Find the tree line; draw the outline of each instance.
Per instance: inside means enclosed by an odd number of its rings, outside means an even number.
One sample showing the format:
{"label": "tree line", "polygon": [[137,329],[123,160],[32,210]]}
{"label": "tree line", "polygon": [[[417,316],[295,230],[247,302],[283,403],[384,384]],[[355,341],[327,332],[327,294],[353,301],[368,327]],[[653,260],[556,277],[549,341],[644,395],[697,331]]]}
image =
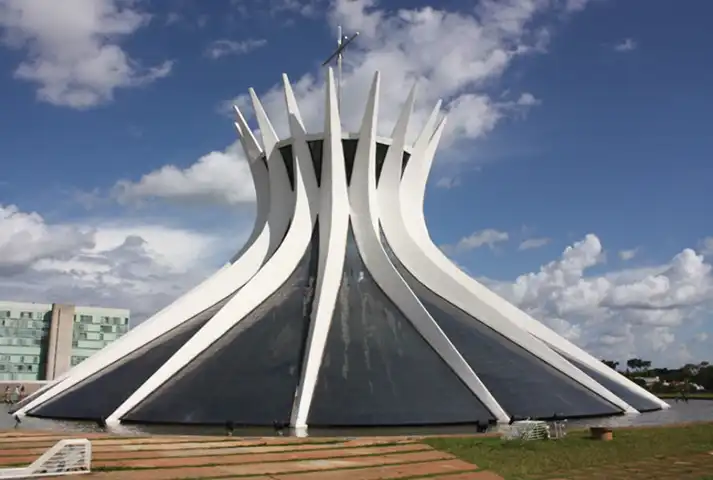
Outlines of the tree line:
{"label": "tree line", "polygon": [[[713,367],[706,361],[696,364],[690,363],[678,368],[652,368],[652,362],[639,358],[631,358],[625,362],[623,370],[619,370],[620,362],[603,359],[602,362],[611,368],[616,370],[640,384],[656,392],[663,392],[687,390],[691,391],[695,390],[694,385],[699,385],[709,392],[713,392]],[[643,380],[636,380],[646,378],[655,378],[658,377],[659,382],[648,384]]]}

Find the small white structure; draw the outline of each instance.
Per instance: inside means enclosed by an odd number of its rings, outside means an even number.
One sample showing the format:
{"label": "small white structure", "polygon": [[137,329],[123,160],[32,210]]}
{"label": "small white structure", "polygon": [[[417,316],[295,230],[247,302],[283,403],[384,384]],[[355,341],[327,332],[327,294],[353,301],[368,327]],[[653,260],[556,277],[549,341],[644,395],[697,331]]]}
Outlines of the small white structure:
{"label": "small white structure", "polygon": [[667,408],[667,404],[597,360],[458,269],[431,240],[422,211],[427,178],[445,123],[438,103],[413,144],[406,143],[416,93],[410,92],[390,138],[377,137],[380,75],[374,75],[359,133],[342,132],[333,72],[328,69],[324,132],[307,135],[290,82],[284,75],[284,93],[291,137],[280,141],[257,96],[250,90],[261,144],[237,108],[237,128],[254,177],[257,195],[257,221],[248,242],[230,262],[201,284],[25,402],[16,414],[52,418],[103,419],[108,423],[150,423],[321,426],[411,425],[508,422],[511,418],[543,418],[612,415]]}
{"label": "small white structure", "polygon": [[549,424],[543,421],[525,420],[513,422],[511,425],[501,427],[502,437],[505,440],[541,440],[550,439],[550,428]]}
{"label": "small white structure", "polygon": [[0,469],[0,480],[9,479],[20,479],[83,474],[91,473],[91,442],[86,439],[65,439],[58,442],[28,467]]}

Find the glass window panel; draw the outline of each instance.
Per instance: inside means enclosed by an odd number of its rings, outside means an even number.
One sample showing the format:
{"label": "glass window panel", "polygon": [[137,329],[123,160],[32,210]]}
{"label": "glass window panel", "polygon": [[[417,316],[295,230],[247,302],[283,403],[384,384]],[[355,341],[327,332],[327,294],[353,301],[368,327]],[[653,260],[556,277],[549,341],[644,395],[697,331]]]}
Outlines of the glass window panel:
{"label": "glass window panel", "polygon": [[222,424],[227,421],[252,425],[271,425],[274,421],[289,422],[295,393],[301,372],[301,364],[315,287],[318,258],[318,226],[314,232],[310,246],[292,275],[277,291],[171,379],[155,391],[123,418],[129,421],[167,423]]}
{"label": "glass window panel", "polygon": [[559,352],[559,353],[581,370],[610,391],[636,409],[642,412],[657,410],[661,409],[660,405],[652,400],[640,395],[621,385],[609,379],[600,373],[566,354]]}
{"label": "glass window panel", "polygon": [[[196,316],[175,329],[150,342],[142,348],[113,364],[72,388],[65,393],[29,412],[32,416],[77,419],[104,419],[120,405],[209,320],[227,300],[226,299]],[[73,358],[87,358],[86,355],[75,355]]]}
{"label": "glass window panel", "polygon": [[608,415],[621,413],[620,409],[550,366],[535,356],[448,302],[425,287],[410,274],[393,254],[384,238],[383,242],[394,264],[429,312],[502,407],[511,415],[520,418],[550,418],[554,416],[578,417]]}
{"label": "glass window panel", "polygon": [[358,251],[350,227],[345,266],[337,304],[331,325],[308,420],[312,426],[443,424],[486,422],[494,417],[425,340],[379,287],[365,267]]}

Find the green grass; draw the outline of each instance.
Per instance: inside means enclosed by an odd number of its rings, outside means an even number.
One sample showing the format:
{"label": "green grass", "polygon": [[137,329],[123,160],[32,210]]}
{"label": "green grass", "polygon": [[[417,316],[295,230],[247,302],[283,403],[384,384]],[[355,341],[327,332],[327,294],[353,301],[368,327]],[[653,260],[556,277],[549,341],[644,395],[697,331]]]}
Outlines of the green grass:
{"label": "green grass", "polygon": [[[685,395],[690,399],[700,399],[713,400],[713,393],[709,392],[707,393],[692,393]],[[681,398],[680,393],[662,393],[657,395],[658,397],[664,399],[670,399]]]}
{"label": "green grass", "polygon": [[548,474],[555,474],[583,468],[626,463],[657,457],[695,453],[713,450],[713,422],[686,426],[628,429],[614,429],[614,440],[609,442],[590,440],[588,430],[570,431],[565,439],[546,441],[507,441],[496,438],[462,437],[435,438],[425,439],[426,443],[439,450],[451,453],[484,469],[495,471],[509,480],[539,478]]}

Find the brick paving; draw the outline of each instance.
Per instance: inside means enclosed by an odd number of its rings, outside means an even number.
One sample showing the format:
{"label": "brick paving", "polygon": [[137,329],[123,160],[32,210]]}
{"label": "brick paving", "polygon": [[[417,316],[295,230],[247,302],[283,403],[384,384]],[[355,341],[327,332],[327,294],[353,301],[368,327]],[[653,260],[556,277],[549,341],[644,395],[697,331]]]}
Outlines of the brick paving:
{"label": "brick paving", "polygon": [[[202,437],[190,436],[120,437],[103,434],[84,435],[92,441],[92,473],[77,478],[115,480],[162,480],[239,477],[248,480],[379,480],[383,479],[504,480],[500,476],[421,443],[421,437],[373,437],[321,439],[276,437],[264,438]],[[535,480],[698,480],[713,473],[713,452],[690,455],[656,458],[616,465],[605,465],[538,476]],[[0,468],[29,464],[63,437],[52,433],[12,431],[0,433]]]}
{"label": "brick paving", "polygon": [[[92,473],[79,477],[89,479],[122,480],[157,480],[240,477],[249,480],[352,480],[413,479],[419,478],[453,480],[503,480],[498,476],[457,458],[450,454],[438,451],[420,442],[421,437],[366,437],[347,439],[305,439],[278,437],[245,439],[229,437],[166,436],[152,437],[120,437],[103,434],[79,435],[92,441]],[[55,443],[65,437],[53,433],[12,431],[0,433],[0,468],[29,464]]]}

